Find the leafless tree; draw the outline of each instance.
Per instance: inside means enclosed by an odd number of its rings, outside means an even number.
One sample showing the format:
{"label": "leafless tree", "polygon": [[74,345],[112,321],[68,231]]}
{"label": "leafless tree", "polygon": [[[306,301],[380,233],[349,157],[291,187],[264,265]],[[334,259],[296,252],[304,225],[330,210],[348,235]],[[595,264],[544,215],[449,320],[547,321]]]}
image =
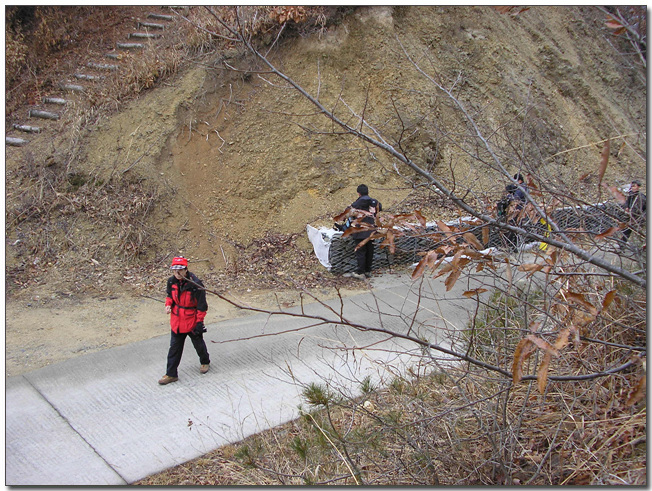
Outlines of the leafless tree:
{"label": "leafless tree", "polygon": [[[472,184],[437,175],[431,167],[410,157],[404,146],[408,129],[395,105],[393,126],[373,121],[367,106],[354,110],[340,93],[336,102],[327,105],[272,61],[273,52],[286,24],[281,25],[274,42],[263,51],[257,47],[251,28],[254,18],[246,20],[236,7],[229,20],[207,7],[219,27],[216,37],[227,37],[245,50],[257,61],[259,69],[246,68],[247,73],[277,77],[282,84],[300,93],[331,126],[319,131],[346,135],[382,151],[411,173],[417,184],[433,189],[470,218],[457,227],[439,223],[436,232],[420,231],[433,242],[412,275],[417,283],[432,269],[435,278],[446,275],[445,286],[448,291],[462,278],[473,279],[472,267],[483,271],[483,283],[464,292],[475,312],[468,327],[450,335],[456,340],[452,345],[430,341],[437,327],[418,319],[418,310],[410,315],[400,314],[404,329],[391,329],[379,318],[379,325],[359,325],[331,306],[329,316],[310,316],[304,312],[264,311],[270,315],[298,315],[313,321],[314,325],[332,324],[409,341],[420,350],[420,357],[431,372],[439,373],[458,390],[459,398],[440,412],[414,415],[410,435],[384,419],[384,428],[393,427],[417,454],[426,455],[443,443],[428,433],[445,421],[449,410],[476,419],[476,431],[493,447],[481,465],[492,469],[488,474],[477,470],[459,482],[535,483],[556,457],[561,440],[574,441],[575,435],[565,430],[563,422],[584,408],[578,399],[599,397],[601,380],[616,380],[629,390],[624,406],[631,407],[642,395],[640,381],[644,379],[645,335],[645,306],[638,301],[646,290],[646,263],[644,251],[632,249],[622,261],[614,260],[614,238],[625,225],[616,211],[590,205],[579,194],[557,187],[545,166],[537,165],[528,156],[535,131],[527,117],[531,106],[525,100],[518,116],[498,127],[485,119],[474,100],[464,100],[463,74],[450,78],[440,74],[426,53],[413,53],[397,39],[401,54],[424,80],[418,91],[430,91],[452,113],[453,128],[423,110],[421,120],[493,178],[518,185],[508,168],[516,162],[520,171],[530,178],[524,193],[527,204],[514,220],[499,219],[487,204],[486,198]],[[555,421],[548,425],[550,447],[524,477],[516,477],[517,461],[525,445],[523,436],[536,413],[546,406],[546,397],[560,402]],[[540,246],[528,255],[510,256],[500,252],[483,250],[482,230],[514,234]],[[555,219],[553,211],[564,206],[578,209],[583,206],[615,225],[605,230],[595,231],[569,228]],[[348,453],[360,445],[331,421],[331,436],[350,477],[357,483],[366,482],[358,462]],[[308,403],[331,410],[334,403],[356,407],[350,393],[342,400],[340,388],[305,387]],[[395,215],[376,222],[373,237],[390,248],[408,217]],[[434,464],[430,461],[416,473],[415,482],[427,483]],[[610,139],[606,139],[599,171],[600,182],[608,162]],[[533,404],[532,388],[539,390],[540,398]],[[520,137],[502,136],[516,128]],[[645,230],[639,226],[636,231],[645,240]],[[530,228],[523,223],[544,225]],[[617,139],[627,142],[626,134]],[[420,440],[416,434],[429,435]]]}
{"label": "leafless tree", "polygon": [[636,63],[641,65],[646,69],[647,26],[647,12],[645,6],[615,6],[613,7],[598,7],[606,16],[606,26],[613,30],[614,36],[622,36],[627,42],[630,48],[629,54],[636,60]]}

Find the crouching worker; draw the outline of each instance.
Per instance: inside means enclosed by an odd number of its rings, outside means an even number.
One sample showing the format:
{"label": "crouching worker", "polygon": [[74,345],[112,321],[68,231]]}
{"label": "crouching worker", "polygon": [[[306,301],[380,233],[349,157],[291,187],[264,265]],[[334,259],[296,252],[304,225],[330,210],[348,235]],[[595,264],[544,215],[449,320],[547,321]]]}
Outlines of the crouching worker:
{"label": "crouching worker", "polygon": [[167,281],[165,308],[166,313],[170,314],[171,336],[170,346],[167,359],[167,368],[165,376],[157,382],[162,385],[178,381],[178,367],[180,363],[186,337],[189,336],[199,357],[200,365],[200,373],[206,373],[209,369],[210,360],[203,334],[206,330],[203,322],[208,309],[206,294],[201,281],[192,273],[188,271],[188,260],[183,257],[175,257],[172,262],[171,267],[173,274]]}

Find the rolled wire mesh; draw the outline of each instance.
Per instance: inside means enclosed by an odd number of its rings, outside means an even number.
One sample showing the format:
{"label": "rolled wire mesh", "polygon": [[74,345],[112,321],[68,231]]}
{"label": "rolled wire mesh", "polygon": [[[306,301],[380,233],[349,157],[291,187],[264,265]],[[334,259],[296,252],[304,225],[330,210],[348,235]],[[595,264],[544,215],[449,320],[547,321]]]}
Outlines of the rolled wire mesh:
{"label": "rolled wire mesh", "polygon": [[[593,205],[559,208],[552,212],[551,217],[557,225],[559,229],[570,236],[574,234],[599,234],[627,219],[627,215],[618,205],[611,203],[601,203]],[[390,268],[396,265],[415,263],[422,259],[420,253],[424,253],[434,248],[440,239],[434,237],[439,228],[433,224],[427,226],[420,232],[409,231],[395,238],[395,253],[391,253],[388,247],[379,247],[377,241],[374,248],[373,270]],[[357,267],[355,252],[356,240],[336,234],[330,239],[329,258],[332,273],[343,273],[354,272]],[[487,225],[475,226],[468,224],[469,231],[473,233],[479,241],[483,243],[483,227],[489,227],[489,239],[485,247],[507,248],[523,246],[525,242],[519,237],[512,236],[495,226]],[[524,229],[544,236],[550,232],[544,220],[537,223],[526,223],[522,225]],[[471,223],[471,218],[448,221],[447,226],[458,227],[466,222]]]}

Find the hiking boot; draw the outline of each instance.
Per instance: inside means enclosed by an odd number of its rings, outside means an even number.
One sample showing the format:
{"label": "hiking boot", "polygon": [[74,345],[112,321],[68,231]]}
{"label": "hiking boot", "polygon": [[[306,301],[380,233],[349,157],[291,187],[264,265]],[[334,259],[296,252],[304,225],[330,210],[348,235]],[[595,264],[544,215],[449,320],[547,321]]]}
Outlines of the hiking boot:
{"label": "hiking boot", "polygon": [[203,374],[207,373],[209,370],[209,364],[202,364],[200,367],[200,373]]}
{"label": "hiking boot", "polygon": [[171,377],[166,375],[164,376],[157,382],[161,385],[166,385],[170,383],[178,381],[178,377]]}
{"label": "hiking boot", "polygon": [[352,273],[350,277],[362,280],[366,279],[366,276],[363,274],[357,273]]}

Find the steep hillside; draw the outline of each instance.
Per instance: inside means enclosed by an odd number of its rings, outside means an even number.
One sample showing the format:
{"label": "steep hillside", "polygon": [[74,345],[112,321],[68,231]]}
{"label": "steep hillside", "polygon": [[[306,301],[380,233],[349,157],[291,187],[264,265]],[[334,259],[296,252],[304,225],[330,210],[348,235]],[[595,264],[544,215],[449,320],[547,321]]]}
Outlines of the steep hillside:
{"label": "steep hillside", "polygon": [[[382,152],[344,136],[329,133],[333,128],[295,91],[267,74],[253,72],[253,62],[245,52],[234,49],[184,62],[176,75],[163,80],[109,117],[99,117],[75,138],[75,159],[60,161],[26,147],[7,149],[7,198],[6,263],[8,298],[8,351],[14,343],[33,353],[44,347],[55,352],[19,369],[25,358],[15,354],[16,372],[92,349],[102,348],[165,332],[165,319],[154,300],[138,314],[140,331],[123,327],[134,322],[126,303],[143,294],[161,298],[169,258],[180,253],[194,260],[193,269],[217,289],[280,289],[279,272],[309,287],[353,284],[325,272],[313,257],[304,231],[307,223],[332,223],[331,218],[355,199],[355,186],[364,181],[390,213],[421,208],[429,219],[457,216],[451,205],[413,185],[411,173]],[[515,140],[501,142],[516,147],[522,161],[506,161],[511,172],[526,164],[556,183],[563,182],[590,201],[598,198],[596,174],[604,139],[628,135],[615,141],[605,180],[616,185],[645,176],[646,120],[645,75],[630,68],[616,49],[619,43],[604,26],[604,14],[592,7],[534,7],[516,16],[502,14],[489,7],[433,7],[364,7],[347,9],[340,20],[311,35],[284,37],[269,59],[344,118],[348,111],[338,97],[400,144],[413,160],[431,168],[437,176],[481,198],[495,196],[504,186],[452,142],[442,128],[462,128],[446,99],[421,75],[405,53],[457,90],[477,117],[510,131]],[[79,309],[99,312],[94,326],[77,321]],[[49,205],[35,211],[25,199],[46,193]],[[24,344],[25,332],[39,323],[48,333]],[[61,346],[60,338],[73,325],[76,347]],[[52,311],[76,320],[53,323]],[[71,140],[51,142],[56,150]],[[527,131],[526,148],[517,137]],[[242,71],[227,71],[224,61]],[[62,180],[64,188],[50,185]]]}

